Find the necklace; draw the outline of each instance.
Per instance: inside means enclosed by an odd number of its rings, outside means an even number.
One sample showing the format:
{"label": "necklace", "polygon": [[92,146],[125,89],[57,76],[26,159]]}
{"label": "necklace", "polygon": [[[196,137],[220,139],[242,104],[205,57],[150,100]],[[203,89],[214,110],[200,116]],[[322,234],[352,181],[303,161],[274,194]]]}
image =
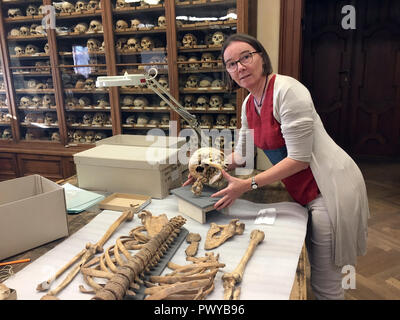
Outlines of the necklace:
{"label": "necklace", "polygon": [[266,77],[266,78],[263,90],[262,96],[259,103],[257,101],[255,97],[254,98],[255,103],[258,108],[261,108],[265,93],[266,87],[268,81],[268,77]]}

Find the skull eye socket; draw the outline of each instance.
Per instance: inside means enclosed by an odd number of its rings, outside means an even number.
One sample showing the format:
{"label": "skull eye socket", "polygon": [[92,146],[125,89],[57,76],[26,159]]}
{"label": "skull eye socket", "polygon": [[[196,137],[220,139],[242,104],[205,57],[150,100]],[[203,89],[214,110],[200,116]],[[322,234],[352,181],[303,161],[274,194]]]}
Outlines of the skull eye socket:
{"label": "skull eye socket", "polygon": [[204,167],[200,166],[197,166],[195,170],[197,171],[195,172],[202,173],[204,171]]}

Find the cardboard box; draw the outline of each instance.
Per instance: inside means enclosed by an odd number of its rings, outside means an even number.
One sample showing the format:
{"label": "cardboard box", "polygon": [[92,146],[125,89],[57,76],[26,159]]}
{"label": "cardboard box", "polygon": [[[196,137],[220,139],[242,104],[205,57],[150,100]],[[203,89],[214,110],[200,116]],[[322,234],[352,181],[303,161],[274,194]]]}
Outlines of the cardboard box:
{"label": "cardboard box", "polygon": [[68,236],[68,225],[64,189],[55,183],[39,175],[33,175],[0,182],[0,260],[20,253],[63,237]]}
{"label": "cardboard box", "polygon": [[181,166],[178,162],[178,153],[179,149],[171,148],[156,148],[132,146],[114,145],[103,144],[74,155],[74,161],[76,165],[78,184],[80,188],[96,191],[102,191],[114,193],[132,193],[146,195],[156,198],[162,199],[168,195],[170,189],[178,187],[182,184],[182,170]]}
{"label": "cardboard box", "polygon": [[144,135],[136,135],[120,134],[116,135],[103,139],[96,142],[96,146],[105,144],[112,145],[138,146],[146,147],[177,148],[181,148],[186,142],[186,137],[176,137]]}

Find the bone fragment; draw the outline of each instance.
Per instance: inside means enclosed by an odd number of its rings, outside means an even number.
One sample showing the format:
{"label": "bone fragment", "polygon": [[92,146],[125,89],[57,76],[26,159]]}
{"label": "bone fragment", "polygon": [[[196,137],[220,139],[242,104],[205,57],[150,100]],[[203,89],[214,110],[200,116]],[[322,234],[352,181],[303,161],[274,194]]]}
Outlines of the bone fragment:
{"label": "bone fragment", "polygon": [[228,225],[218,225],[214,223],[210,223],[210,228],[207,234],[205,242],[205,249],[208,250],[213,249],[221,245],[230,238],[235,235],[239,235],[243,234],[245,227],[245,223],[239,223],[239,219],[232,219]]}
{"label": "bone fragment", "polygon": [[199,243],[201,239],[201,236],[198,234],[193,233],[189,233],[186,238],[186,241],[191,244],[186,248],[185,252],[188,257],[191,256],[195,256],[198,250]]}

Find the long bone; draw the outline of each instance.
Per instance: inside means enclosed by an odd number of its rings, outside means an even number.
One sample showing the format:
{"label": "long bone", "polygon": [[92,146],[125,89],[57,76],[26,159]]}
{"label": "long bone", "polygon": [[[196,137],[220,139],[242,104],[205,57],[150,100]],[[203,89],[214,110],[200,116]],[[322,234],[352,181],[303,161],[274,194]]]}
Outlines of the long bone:
{"label": "long bone", "polygon": [[238,300],[240,291],[240,288],[235,288],[236,285],[241,282],[243,277],[244,271],[248,261],[252,256],[258,244],[264,240],[265,236],[264,232],[259,230],[252,230],[250,237],[250,242],[248,247],[244,255],[240,261],[238,265],[234,271],[230,273],[226,273],[222,276],[224,291],[224,300]]}
{"label": "long bone", "polygon": [[65,279],[60,283],[58,287],[50,291],[44,296],[40,299],[48,300],[46,299],[57,299],[55,296],[70,283],[79,272],[82,266],[88,262],[95,254],[103,251],[103,247],[104,245],[116,230],[124,221],[132,221],[134,214],[141,210],[143,208],[139,207],[138,208],[126,210],[121,215],[109,228],[106,232],[98,242],[94,244],[88,243],[85,248],[61,269],[62,272],[57,272],[55,276],[46,281],[39,284],[36,289],[39,291],[45,291],[49,289],[52,282],[77,261],[80,260],[73,268],[69,273]]}

